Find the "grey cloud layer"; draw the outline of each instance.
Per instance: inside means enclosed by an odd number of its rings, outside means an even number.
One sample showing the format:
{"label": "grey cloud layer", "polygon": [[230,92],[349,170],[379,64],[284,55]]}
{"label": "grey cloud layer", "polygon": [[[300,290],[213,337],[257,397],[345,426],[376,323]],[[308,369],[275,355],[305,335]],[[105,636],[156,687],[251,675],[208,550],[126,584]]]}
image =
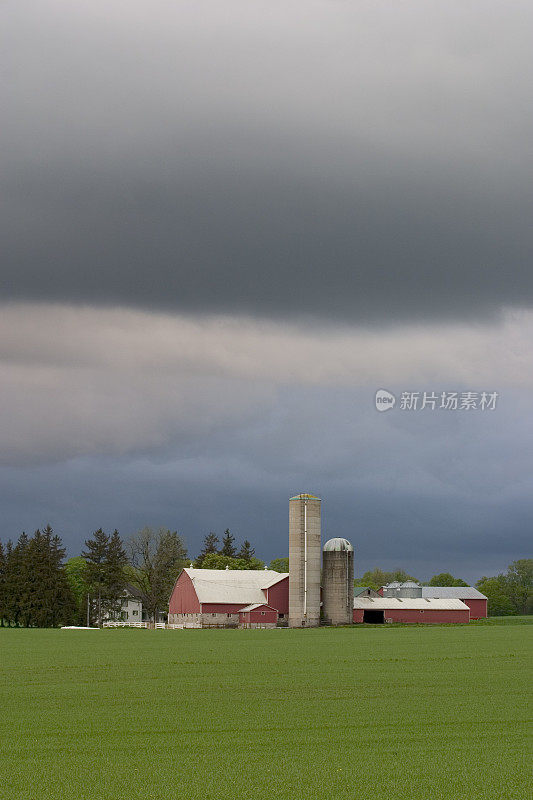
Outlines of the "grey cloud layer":
{"label": "grey cloud layer", "polygon": [[528,306],[533,300],[530,180],[532,132],[528,82],[531,60],[526,31],[533,14],[527,3],[448,3],[439,9],[420,2],[337,4],[166,3],[161,0],[148,7],[140,3],[50,2],[36,10],[14,2],[2,8],[5,53],[2,205],[4,222],[2,268],[4,297],[118,304],[174,309],[371,321],[495,314],[504,305]]}
{"label": "grey cloud layer", "polygon": [[[211,440],[227,442],[229,459],[243,427],[273,413],[286,386],[300,393],[323,388],[333,397],[337,391],[366,392],[371,405],[373,393],[379,386],[452,390],[456,388],[505,392],[512,389],[531,391],[533,384],[533,313],[508,314],[498,326],[441,325],[378,331],[349,328],[319,330],[242,318],[178,316],[135,311],[24,304],[0,306],[0,377],[3,423],[0,427],[0,464],[28,464],[89,455],[119,457],[146,452],[153,454],[177,448],[206,447]],[[268,453],[274,439],[283,451],[291,436],[278,419],[276,429],[265,430],[262,442],[255,431],[257,452]],[[333,435],[329,443],[321,442],[322,452],[342,450],[342,441]],[[302,401],[300,425],[304,423],[308,409]]]}
{"label": "grey cloud layer", "polygon": [[[3,509],[0,539],[51,521],[75,552],[92,529],[118,526],[125,536],[146,523],[170,525],[184,531],[194,554],[207,530],[230,526],[240,538],[249,537],[266,558],[286,553],[286,497],[305,488],[324,495],[326,533],[346,535],[356,543],[360,567],[405,565],[422,577],[444,567],[472,578],[501,569],[511,560],[526,554],[531,510],[531,337],[533,313],[508,314],[499,326],[441,325],[378,331],[349,328],[319,330],[241,318],[176,316],[137,311],[17,304],[0,307],[0,503]],[[373,407],[374,391],[381,384],[394,391],[422,389],[496,390],[502,395],[495,413],[391,412],[380,414]]]}

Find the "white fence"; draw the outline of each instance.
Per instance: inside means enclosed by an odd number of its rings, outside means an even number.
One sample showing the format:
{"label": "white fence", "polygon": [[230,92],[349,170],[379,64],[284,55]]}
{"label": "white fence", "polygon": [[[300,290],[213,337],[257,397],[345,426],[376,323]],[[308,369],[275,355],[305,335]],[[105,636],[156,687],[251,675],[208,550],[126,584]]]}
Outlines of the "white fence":
{"label": "white fence", "polygon": [[114,628],[132,627],[137,628],[148,628],[149,623],[145,622],[137,622],[115,621],[103,621],[103,627]]}
{"label": "white fence", "polygon": [[[153,629],[153,623],[147,622],[138,622],[116,621],[103,621],[103,627],[108,628],[142,628],[146,629],[149,628]],[[155,629],[182,629],[184,625],[167,624],[163,622],[155,622]],[[199,626],[191,626],[189,627],[201,627]]]}

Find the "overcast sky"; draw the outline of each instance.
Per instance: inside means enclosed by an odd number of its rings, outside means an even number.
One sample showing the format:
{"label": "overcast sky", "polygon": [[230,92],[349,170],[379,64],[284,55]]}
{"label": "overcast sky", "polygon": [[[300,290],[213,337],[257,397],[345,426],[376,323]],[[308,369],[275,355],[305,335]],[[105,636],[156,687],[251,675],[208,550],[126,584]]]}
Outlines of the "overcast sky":
{"label": "overcast sky", "polygon": [[[421,578],[446,569],[470,580],[503,570],[511,560],[531,555],[533,440],[532,98],[533,6],[525,0],[306,2],[82,0],[6,1],[0,6],[1,203],[0,392],[0,538],[5,540],[50,522],[75,555],[95,527],[118,528],[125,538],[142,525],[164,525],[183,533],[194,556],[208,530],[231,528],[239,540],[248,537],[264,559],[287,554],[287,497],[309,490],[323,497],[324,537],[345,536],[355,544],[357,574],[375,566],[404,568]],[[498,392],[495,409],[401,409],[401,392]],[[394,409],[376,412],[374,394],[381,387],[398,396]]]}

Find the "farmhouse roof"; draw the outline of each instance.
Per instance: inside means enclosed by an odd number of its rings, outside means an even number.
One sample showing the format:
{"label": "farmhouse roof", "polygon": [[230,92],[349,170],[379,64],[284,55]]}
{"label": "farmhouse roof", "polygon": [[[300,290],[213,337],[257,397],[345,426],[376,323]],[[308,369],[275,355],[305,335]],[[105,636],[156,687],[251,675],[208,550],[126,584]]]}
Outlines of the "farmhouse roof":
{"label": "farmhouse roof", "polygon": [[366,610],[432,610],[467,610],[468,606],[458,599],[393,598],[356,597],[354,600],[354,608]]}
{"label": "farmhouse roof", "polygon": [[482,599],[487,600],[486,596],[473,587],[442,587],[422,586],[422,597],[425,598],[443,598],[441,599],[455,598],[463,600],[466,599]]}
{"label": "farmhouse roof", "polygon": [[272,570],[219,570],[186,568],[185,570],[192,582],[200,603],[265,604],[266,599],[262,590],[287,577],[287,573],[278,573]]}

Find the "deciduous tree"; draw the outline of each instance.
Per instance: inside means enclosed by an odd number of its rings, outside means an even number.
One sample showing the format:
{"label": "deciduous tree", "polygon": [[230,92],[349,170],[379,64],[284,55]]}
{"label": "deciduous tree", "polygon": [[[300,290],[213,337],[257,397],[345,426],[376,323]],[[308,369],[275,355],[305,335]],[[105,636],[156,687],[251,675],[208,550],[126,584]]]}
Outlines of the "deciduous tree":
{"label": "deciduous tree", "polygon": [[269,569],[273,570],[280,573],[287,573],[289,570],[289,560],[288,556],[283,558],[277,558],[272,560],[269,565]]}
{"label": "deciduous tree", "polygon": [[129,540],[129,547],[133,569],[130,576],[132,584],[138,589],[144,606],[151,620],[156,621],[159,612],[167,612],[170,594],[181,569],[187,565],[187,550],[183,539],[176,531],[172,532],[164,527],[156,530],[146,526]]}
{"label": "deciduous tree", "polygon": [[203,568],[208,569],[215,569],[222,570],[227,568],[231,570],[263,570],[265,566],[263,562],[259,559],[253,558],[249,560],[228,557],[221,554],[208,554],[205,558],[203,564]]}
{"label": "deciduous tree", "polygon": [[369,587],[377,590],[388,583],[395,581],[402,582],[410,580],[417,581],[417,579],[412,576],[408,575],[406,571],[402,569],[398,569],[394,571],[388,572],[382,570],[378,568],[374,568],[373,570],[365,572],[361,579],[357,581],[356,585],[361,586]]}
{"label": "deciduous tree", "polygon": [[443,587],[465,587],[469,585],[461,579],[456,578],[448,572],[444,572],[433,576],[429,581],[427,585],[429,586],[436,587],[442,586]]}

